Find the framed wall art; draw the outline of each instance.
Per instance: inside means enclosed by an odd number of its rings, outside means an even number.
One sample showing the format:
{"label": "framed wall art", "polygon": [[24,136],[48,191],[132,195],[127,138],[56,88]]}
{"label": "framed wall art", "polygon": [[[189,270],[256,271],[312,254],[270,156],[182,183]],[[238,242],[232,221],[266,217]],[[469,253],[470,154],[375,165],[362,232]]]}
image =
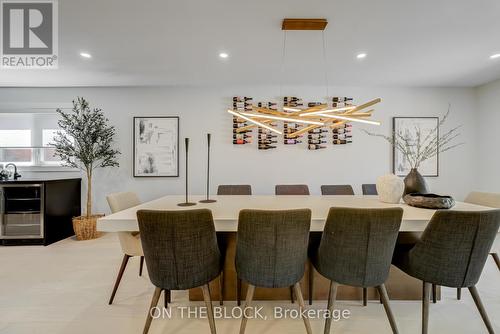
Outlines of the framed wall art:
{"label": "framed wall art", "polygon": [[[411,145],[416,149],[419,144],[424,146],[428,143],[434,141],[432,140],[439,136],[439,117],[393,117],[393,130],[395,135],[398,134],[409,140]],[[398,150],[393,145],[393,171],[396,176],[405,176],[410,172],[411,168],[407,158]],[[431,177],[435,177],[439,176],[439,153],[434,156],[422,162],[418,169],[418,170],[422,176]]]}
{"label": "framed wall art", "polygon": [[156,117],[134,117],[133,121],[134,123],[133,168],[134,177],[179,177],[179,117],[175,116],[158,116]]}

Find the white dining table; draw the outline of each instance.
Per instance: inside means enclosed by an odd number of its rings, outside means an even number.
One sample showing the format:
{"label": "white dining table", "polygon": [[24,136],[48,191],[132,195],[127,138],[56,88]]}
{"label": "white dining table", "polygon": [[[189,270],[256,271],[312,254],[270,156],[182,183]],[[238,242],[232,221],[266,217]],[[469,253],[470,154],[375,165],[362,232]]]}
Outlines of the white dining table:
{"label": "white dining table", "polygon": [[[236,232],[239,211],[243,209],[251,209],[274,210],[308,208],[312,210],[311,231],[323,231],[328,212],[331,207],[366,208],[380,208],[401,207],[404,211],[400,232],[422,232],[425,228],[436,210],[412,207],[402,203],[396,204],[382,203],[377,196],[302,196],[292,195],[284,196],[254,195],[246,196],[239,195],[211,196],[218,202],[212,203],[199,203],[206,196],[190,196],[189,201],[197,203],[195,206],[181,207],[177,205],[185,200],[185,196],[177,195],[169,195],[142,204],[98,219],[97,224],[97,230],[104,232],[139,231],[136,213],[139,210],[185,210],[206,208],[212,211],[216,232]],[[478,211],[491,210],[492,208],[460,202],[457,202],[451,210],[470,211]]]}

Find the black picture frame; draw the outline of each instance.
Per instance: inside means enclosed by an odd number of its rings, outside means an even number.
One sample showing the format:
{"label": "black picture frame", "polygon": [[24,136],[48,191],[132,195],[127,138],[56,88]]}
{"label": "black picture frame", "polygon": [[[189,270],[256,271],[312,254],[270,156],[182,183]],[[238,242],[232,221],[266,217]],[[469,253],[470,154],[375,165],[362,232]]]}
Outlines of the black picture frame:
{"label": "black picture frame", "polygon": [[[179,177],[179,156],[180,158],[179,149],[179,125],[180,121],[179,116],[133,116],[133,150],[132,154],[133,162],[133,177],[141,178],[146,177]],[[163,175],[156,173],[151,173],[151,175],[143,174],[138,174],[137,171],[137,136],[138,134],[136,130],[137,126],[136,125],[137,120],[141,119],[151,120],[162,119],[175,119],[176,136],[174,136],[176,153],[174,153],[176,161],[175,173],[168,175]]]}
{"label": "black picture frame", "polygon": [[[411,120],[412,119],[416,121],[421,120],[433,120],[437,129],[436,134],[439,138],[439,117],[393,117],[393,137],[397,130],[398,132],[397,126],[398,120],[403,119]],[[397,157],[397,149],[393,144],[392,165],[392,169],[394,174],[398,176],[406,176],[409,172],[399,172],[396,165],[398,164]],[[439,150],[435,159],[435,173],[428,173],[424,170],[419,170],[423,177],[439,177]]]}

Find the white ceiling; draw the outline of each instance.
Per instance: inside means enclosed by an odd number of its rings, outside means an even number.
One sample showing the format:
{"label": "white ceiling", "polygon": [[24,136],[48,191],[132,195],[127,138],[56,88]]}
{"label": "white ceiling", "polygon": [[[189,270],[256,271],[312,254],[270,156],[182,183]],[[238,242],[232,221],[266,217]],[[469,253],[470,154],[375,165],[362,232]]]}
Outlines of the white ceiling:
{"label": "white ceiling", "polygon": [[[26,71],[0,70],[0,86],[80,86],[135,85],[196,85],[293,84],[325,85],[324,70],[328,71],[330,85],[472,86],[476,86],[500,78],[500,59],[490,60],[489,56],[500,51],[500,0],[377,0],[158,0],[59,0],[60,65],[57,71],[32,70]],[[327,18],[329,23],[324,35],[327,41],[327,63],[323,61],[321,32],[288,32],[285,62],[283,76],[280,70],[283,42],[283,33],[280,28],[283,17]],[[366,52],[369,56],[360,62],[354,56],[360,52]],[[79,56],[80,51],[87,51],[94,56],[89,60]],[[220,51],[227,51],[231,57],[222,61],[218,56]]]}

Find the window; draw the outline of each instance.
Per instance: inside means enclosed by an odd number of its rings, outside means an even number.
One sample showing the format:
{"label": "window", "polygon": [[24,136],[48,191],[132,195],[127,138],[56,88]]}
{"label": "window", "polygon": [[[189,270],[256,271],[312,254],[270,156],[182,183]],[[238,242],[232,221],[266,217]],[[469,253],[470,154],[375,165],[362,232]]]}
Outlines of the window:
{"label": "window", "polygon": [[53,143],[58,131],[58,115],[54,113],[0,113],[0,165],[4,165],[11,162],[19,166],[25,166],[42,167],[47,166],[52,167],[61,165],[61,161],[58,157],[54,155],[55,150],[51,144]]}
{"label": "window", "polygon": [[31,147],[31,130],[22,129],[18,130],[0,130],[0,147],[4,148],[0,152],[0,163],[7,163],[12,162],[21,165],[33,165],[33,150]]}

